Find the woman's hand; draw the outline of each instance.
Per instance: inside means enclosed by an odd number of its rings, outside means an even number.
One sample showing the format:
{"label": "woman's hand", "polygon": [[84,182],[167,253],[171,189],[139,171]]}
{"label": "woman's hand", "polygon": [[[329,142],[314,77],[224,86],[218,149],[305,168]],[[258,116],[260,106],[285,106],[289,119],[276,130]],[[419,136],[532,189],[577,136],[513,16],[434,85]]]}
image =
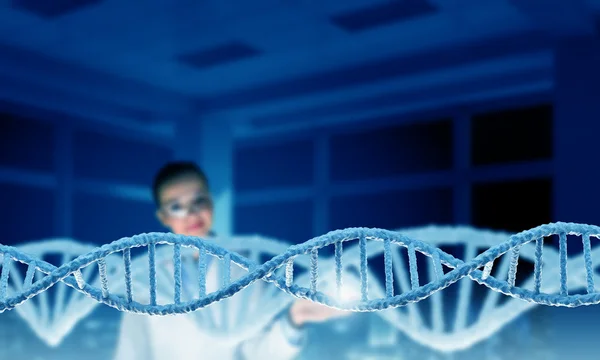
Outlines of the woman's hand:
{"label": "woman's hand", "polygon": [[339,310],[304,299],[299,299],[294,302],[289,311],[290,320],[295,327],[300,327],[307,323],[319,323],[338,318],[349,316],[353,312]]}

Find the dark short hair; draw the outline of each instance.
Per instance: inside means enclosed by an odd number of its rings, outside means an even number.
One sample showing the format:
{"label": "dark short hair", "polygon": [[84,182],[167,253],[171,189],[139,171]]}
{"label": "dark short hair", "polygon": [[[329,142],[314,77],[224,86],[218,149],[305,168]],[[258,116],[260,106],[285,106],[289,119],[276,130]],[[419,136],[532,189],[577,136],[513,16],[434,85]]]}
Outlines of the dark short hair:
{"label": "dark short hair", "polygon": [[201,168],[193,162],[185,161],[177,161],[175,162],[170,162],[166,164],[159,170],[154,178],[152,189],[154,201],[157,207],[160,206],[160,192],[164,185],[185,175],[196,175],[203,182],[208,192],[209,188],[209,185],[207,177]]}

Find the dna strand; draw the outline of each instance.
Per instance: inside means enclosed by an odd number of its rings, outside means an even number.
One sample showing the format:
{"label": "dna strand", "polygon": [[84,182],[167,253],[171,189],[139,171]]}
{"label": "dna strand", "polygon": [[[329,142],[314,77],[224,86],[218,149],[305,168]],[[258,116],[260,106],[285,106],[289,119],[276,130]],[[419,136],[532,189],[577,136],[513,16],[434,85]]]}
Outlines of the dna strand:
{"label": "dna strand", "polygon": [[[259,281],[245,289],[238,295],[239,299],[230,309],[227,301],[221,301],[212,305],[197,313],[198,317],[196,324],[203,332],[212,334],[217,341],[234,343],[249,337],[265,326],[293,300],[283,295],[276,287],[267,287],[265,282]],[[35,333],[41,339],[49,346],[56,347],[74,328],[77,323],[90,314],[99,303],[91,299],[82,292],[71,292],[72,297],[68,299],[67,286],[64,282],[60,282],[28,302],[16,307],[16,311]],[[257,264],[285,251],[289,245],[277,240],[256,236],[238,236],[231,238],[210,239],[219,243],[225,248],[247,254],[247,258]],[[48,239],[19,246],[19,250],[36,259],[42,259],[57,254],[65,264],[77,254],[84,254],[94,249],[93,245],[84,245],[69,239]],[[173,257],[172,249],[165,247],[155,249],[156,264],[166,265],[156,267],[157,287],[157,298],[163,300],[173,296],[173,271],[168,269],[168,264],[172,264]],[[142,298],[149,293],[148,278],[148,261],[144,256],[131,259],[131,287],[133,296]],[[122,258],[115,253],[106,256],[106,277],[112,293],[124,296],[126,284],[121,279],[125,276]],[[14,261],[8,265],[7,295],[15,295],[25,290],[30,281],[24,281],[26,269],[19,269],[20,262]],[[101,285],[100,276],[93,266],[87,266],[81,272],[86,282],[97,288]],[[41,267],[35,270],[36,277],[48,274],[53,265],[37,260]],[[181,268],[197,278],[198,267],[184,262]],[[296,262],[300,271],[308,269],[308,258],[298,258]],[[224,286],[223,277],[219,275],[220,284],[213,284],[213,288]],[[26,270],[34,271],[35,266],[29,266]],[[223,270],[222,262],[216,269]],[[57,290],[52,294],[48,294],[53,288]],[[231,275],[235,274],[235,269],[231,269]],[[129,255],[134,249],[130,249]]]}
{"label": "dna strand", "polygon": [[[156,264],[163,264],[156,267],[156,283],[164,286],[157,285],[157,303],[167,303],[177,297],[177,292],[181,292],[180,303],[194,302],[194,294],[211,294],[224,288],[235,282],[248,273],[248,269],[256,267],[266,259],[285,252],[289,245],[274,239],[256,236],[240,236],[231,238],[211,238],[211,242],[218,243],[222,252],[236,253],[249,263],[237,263],[234,258],[211,251],[200,251],[195,247],[179,250],[182,259],[180,270],[176,270],[173,248],[165,247],[156,251]],[[196,323],[199,329],[212,336],[215,341],[232,343],[236,344],[251,337],[269,324],[273,318],[287,308],[293,298],[286,296],[276,287],[269,287],[265,281],[255,281],[236,292],[234,298],[226,297],[204,306],[202,311],[193,314],[197,316]],[[149,263],[145,262],[131,268],[138,270],[134,276],[138,284],[139,295],[134,297],[150,301],[148,295],[150,289],[148,285]],[[296,278],[297,282],[308,282],[309,278],[308,270],[310,262],[308,257],[298,257],[295,262],[296,272],[305,273]],[[274,272],[280,276],[285,276],[285,268],[281,267]],[[181,288],[173,279],[181,278]]]}
{"label": "dna strand", "polygon": [[[67,286],[60,282],[54,288],[54,294],[47,292],[41,293],[38,298],[23,304],[15,310],[26,322],[38,337],[42,339],[50,346],[57,346],[79,321],[90,313],[97,305],[81,292],[73,292],[67,293]],[[93,250],[94,246],[82,244],[69,239],[54,238],[41,242],[25,244],[18,248],[22,251],[37,259],[59,255],[63,264],[79,255]],[[11,274],[6,280],[0,275],[0,286],[11,293],[26,291],[25,284],[30,284],[36,279],[40,279],[55,267],[45,261],[41,268],[36,270],[35,265],[29,266],[24,280],[18,261],[7,262],[5,257],[0,252],[0,260],[2,260],[2,273]],[[49,297],[54,295],[54,303],[52,304]],[[89,271],[85,273],[88,280],[91,275]],[[42,269],[46,269],[45,273]]]}
{"label": "dna strand", "polygon": [[[398,311],[382,311],[375,313],[392,327],[419,344],[443,353],[454,352],[467,349],[482,341],[487,340],[524,312],[538,304],[531,301],[522,301],[515,297],[509,297],[504,303],[499,304],[501,291],[490,291],[485,293],[477,316],[468,324],[474,308],[473,281],[461,281],[454,308],[448,308],[448,300],[453,294],[438,292],[431,294],[429,308],[413,302]],[[415,228],[399,229],[395,231],[409,237],[421,240],[437,247],[451,247],[463,253],[466,259],[474,258],[481,249],[486,249],[504,242],[511,235],[504,232],[485,230],[464,226],[427,226]],[[547,293],[559,290],[558,271],[560,262],[558,253],[553,247],[544,247],[543,252],[543,264],[546,269],[546,277],[541,289]],[[405,263],[406,251],[398,246],[392,254],[394,282],[399,283],[402,289],[410,289],[410,274]],[[496,278],[501,281],[507,281],[512,257],[510,250],[503,255],[495,259],[497,273]],[[537,242],[532,241],[521,246],[518,251],[519,259],[535,263]],[[581,280],[586,280],[585,267],[578,266],[569,279],[572,290],[586,285]],[[431,281],[435,279],[434,261],[425,261],[418,266],[418,276],[425,276]],[[383,253],[384,249],[376,243],[367,243],[369,262]],[[523,287],[531,287],[535,278],[524,273]],[[581,263],[581,256],[569,259],[568,263],[575,264]],[[354,258],[359,255],[356,248],[348,256]],[[452,322],[447,321],[449,313],[455,315]],[[515,263],[514,271],[515,281],[517,267]]]}
{"label": "dna strand", "polygon": [[[153,233],[124,238],[88,252],[57,267],[15,248],[0,245],[0,252],[3,258],[0,279],[0,312],[13,309],[40,295],[58,283],[62,283],[97,301],[122,311],[159,315],[187,313],[227,299],[259,280],[269,282],[284,293],[340,309],[354,311],[378,311],[405,306],[426,299],[461,279],[467,277],[499,293],[534,304],[572,307],[599,303],[599,295],[594,288],[594,274],[591,260],[597,249],[591,250],[590,238],[600,235],[600,227],[568,223],[556,223],[542,226],[511,236],[509,240],[494,246],[466,262],[460,260],[432,245],[400,233],[379,229],[356,228],[334,231],[301,244],[292,246],[262,264],[205,240],[178,235]],[[567,235],[582,235],[584,247],[585,279],[575,282],[576,286],[587,285],[587,294],[569,294],[567,284]],[[174,283],[173,299],[163,304],[157,303],[157,246],[164,244],[173,246],[172,256]],[[141,283],[139,276],[132,276],[131,250],[140,247],[147,247],[149,291],[147,305],[133,299],[132,286]],[[193,300],[182,301],[182,247],[198,252],[198,294]],[[401,261],[393,255],[392,246],[404,248],[408,253],[410,289],[398,295],[394,294],[394,265]],[[527,254],[533,242],[535,268],[532,291],[515,285],[517,264],[521,253]],[[383,244],[385,271],[385,288],[378,285],[369,275],[367,250],[375,243]],[[559,235],[558,266],[545,270],[546,278],[555,279],[558,274],[558,286],[542,284],[542,254],[552,259],[552,252],[544,251],[543,239],[553,235]],[[212,255],[222,260],[222,286],[211,293],[206,291],[206,255]],[[359,276],[360,299],[353,301],[342,300],[343,278],[350,266],[355,266]],[[7,297],[7,286],[12,262],[26,264],[28,268],[22,287]],[[416,258],[418,252],[432,260],[433,276],[426,284],[420,286]],[[318,289],[319,266],[335,273],[335,295],[330,295]],[[510,259],[506,281],[490,276],[494,262],[504,254],[509,254]],[[307,277],[294,278],[295,261],[303,256],[309,256]],[[234,281],[230,281],[232,263],[248,272]],[[330,246],[334,247],[334,258],[319,259],[319,252]],[[97,265],[98,278],[91,280],[83,275],[92,272]],[[348,248],[344,244],[358,239],[358,246]],[[114,284],[115,275],[124,275],[124,281]],[[34,276],[38,270],[45,275],[33,282]],[[126,287],[124,295],[117,295],[122,286]],[[125,270],[117,270],[117,259]],[[343,264],[342,255],[352,260]],[[419,320],[412,314],[412,324]],[[465,308],[464,301],[459,303],[459,308]],[[299,284],[301,278],[309,284]],[[559,294],[550,293],[556,287]],[[443,265],[450,270],[444,273]],[[439,307],[434,307],[434,311],[439,312]]]}

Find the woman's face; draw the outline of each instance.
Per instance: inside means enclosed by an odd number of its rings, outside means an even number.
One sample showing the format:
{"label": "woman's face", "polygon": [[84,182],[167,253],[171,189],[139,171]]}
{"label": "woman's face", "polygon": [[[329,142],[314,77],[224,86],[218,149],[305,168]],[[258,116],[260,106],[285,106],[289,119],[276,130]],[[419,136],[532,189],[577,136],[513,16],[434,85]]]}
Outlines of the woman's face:
{"label": "woman's face", "polygon": [[184,175],[162,186],[159,192],[159,197],[160,207],[157,212],[157,215],[162,224],[170,229],[173,233],[192,236],[202,237],[206,237],[212,227],[213,217],[213,203],[204,183],[198,176],[191,174],[189,175]]}

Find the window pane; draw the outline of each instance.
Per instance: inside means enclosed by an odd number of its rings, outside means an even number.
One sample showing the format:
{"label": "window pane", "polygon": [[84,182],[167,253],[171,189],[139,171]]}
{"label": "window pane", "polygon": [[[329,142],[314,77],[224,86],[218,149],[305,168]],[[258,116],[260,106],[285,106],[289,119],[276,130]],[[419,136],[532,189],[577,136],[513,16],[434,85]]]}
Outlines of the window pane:
{"label": "window pane", "polygon": [[142,233],[156,231],[164,232],[168,231],[160,226],[155,216],[154,204],[109,197],[79,193],[74,195],[73,227],[74,236],[80,241],[103,244],[112,242],[122,237],[128,237]]}
{"label": "window pane", "polygon": [[117,182],[144,185],[150,185],[156,171],[168,161],[172,159],[172,149],[142,142],[130,141],[97,133],[80,131],[75,133],[74,144],[74,173],[76,177],[98,180],[105,180]]}
{"label": "window pane", "polygon": [[0,192],[2,195],[2,206],[0,206],[0,217],[2,220],[2,228],[3,236],[0,242],[5,245],[13,245],[25,241],[33,241],[54,236],[55,204],[55,193],[50,190],[17,185],[0,183]]}
{"label": "window pane", "polygon": [[453,189],[441,189],[428,189],[405,191],[390,192],[368,195],[345,196],[332,199],[330,210],[330,230],[341,229],[351,227],[375,227],[393,230],[402,227],[425,225],[433,223],[442,224],[448,224],[453,222]]}
{"label": "window pane", "polygon": [[54,170],[54,128],[52,124],[23,118],[7,114],[0,113],[0,132],[1,136],[0,145],[0,166],[19,168],[41,171],[50,172]]}
{"label": "window pane", "polygon": [[246,206],[237,206],[235,209],[235,234],[256,234],[273,237],[280,240],[292,243],[298,243],[306,241],[313,237],[312,218],[313,214],[312,201],[306,201],[284,202],[270,204]]}
{"label": "window pane", "polygon": [[552,159],[552,106],[546,105],[533,107],[520,109],[499,111],[474,116],[471,123],[472,141],[472,147],[471,156],[473,165],[483,165],[523,161]]}
{"label": "window pane", "polygon": [[552,179],[533,179],[519,181],[475,184],[472,189],[472,221],[475,226],[480,227],[517,232],[523,231],[552,221]]}
{"label": "window pane", "polygon": [[359,180],[395,176],[414,173],[451,169],[453,162],[453,139],[452,124],[450,120],[439,121],[381,128],[356,133],[342,134],[333,137],[331,141],[331,179],[336,180]]}
{"label": "window pane", "polygon": [[282,144],[252,147],[244,146],[236,149],[234,163],[235,168],[234,175],[235,187],[238,191],[263,189],[277,187],[311,186],[313,181],[313,143],[310,139]]}

